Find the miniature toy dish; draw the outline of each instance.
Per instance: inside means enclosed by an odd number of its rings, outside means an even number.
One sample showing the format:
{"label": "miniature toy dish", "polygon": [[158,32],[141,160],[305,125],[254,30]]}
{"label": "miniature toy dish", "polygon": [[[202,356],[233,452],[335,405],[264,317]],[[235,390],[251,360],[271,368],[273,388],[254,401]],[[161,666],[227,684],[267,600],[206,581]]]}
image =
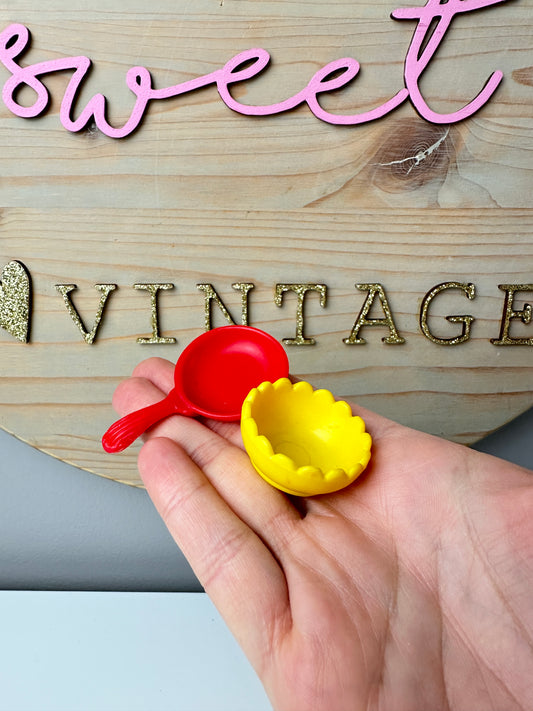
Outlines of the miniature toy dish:
{"label": "miniature toy dish", "polygon": [[174,388],[160,401],[122,417],[107,430],[102,439],[102,446],[107,453],[121,452],[132,444],[134,440],[159,421],[171,415],[202,416],[222,421],[239,421],[243,402],[250,389],[263,381],[288,376],[289,362],[282,345],[266,332],[247,326],[230,325],[213,329],[195,338],[184,350],[177,361],[174,372]]}
{"label": "miniature toy dish", "polygon": [[351,484],[362,472],[368,464],[371,454],[371,437],[365,430],[365,424],[361,418],[353,415],[349,404],[344,401],[336,401],[327,389],[314,390],[310,384],[302,381],[293,384],[286,377],[273,382],[264,382],[250,392],[244,401],[241,414],[241,429],[244,445],[254,467],[265,480],[282,491],[296,496],[309,496],[337,491]]}

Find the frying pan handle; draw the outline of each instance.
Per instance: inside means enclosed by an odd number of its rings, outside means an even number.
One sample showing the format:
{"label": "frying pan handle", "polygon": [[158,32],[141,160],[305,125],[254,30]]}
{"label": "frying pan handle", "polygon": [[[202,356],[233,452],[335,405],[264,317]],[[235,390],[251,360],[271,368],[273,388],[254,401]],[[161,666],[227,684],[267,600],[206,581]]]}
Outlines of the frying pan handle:
{"label": "frying pan handle", "polygon": [[173,390],[164,399],[142,409],[133,412],[116,421],[106,432],[102,438],[102,446],[107,453],[117,453],[123,451],[148,429],[163,419],[173,414],[191,415],[195,414],[187,408]]}

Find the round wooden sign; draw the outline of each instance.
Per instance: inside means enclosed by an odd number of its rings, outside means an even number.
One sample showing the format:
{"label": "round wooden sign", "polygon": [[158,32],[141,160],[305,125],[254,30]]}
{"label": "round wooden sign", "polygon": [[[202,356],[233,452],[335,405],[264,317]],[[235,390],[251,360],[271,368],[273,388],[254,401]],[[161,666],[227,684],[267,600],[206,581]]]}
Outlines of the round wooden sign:
{"label": "round wooden sign", "polygon": [[133,0],[94,2],[79,8],[64,0],[49,0],[44,11],[29,0],[17,0],[1,10],[0,52],[2,164],[0,240],[0,357],[2,365],[1,426],[34,446],[76,466],[129,484],[138,484],[135,445],[120,455],[105,454],[99,439],[115,418],[110,402],[114,388],[140,360],[155,355],[175,361],[189,342],[205,330],[232,322],[257,326],[284,344],[293,373],[403,423],[465,443],[472,442],[529,408],[532,403],[533,222],[530,207],[533,140],[531,46],[533,0],[425,0],[400,7],[390,2],[262,2],[160,0],[156,7]]}

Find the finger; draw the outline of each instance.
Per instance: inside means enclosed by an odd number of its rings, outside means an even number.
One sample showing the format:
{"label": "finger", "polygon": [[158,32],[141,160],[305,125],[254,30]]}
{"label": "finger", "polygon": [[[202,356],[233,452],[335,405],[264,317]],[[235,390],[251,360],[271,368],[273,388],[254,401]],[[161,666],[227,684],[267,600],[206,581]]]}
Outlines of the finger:
{"label": "finger", "polygon": [[202,419],[201,421],[210,429],[215,432],[234,445],[244,450],[244,445],[242,439],[240,427],[240,423],[218,421],[210,419]]}
{"label": "finger", "polygon": [[[246,452],[194,418],[176,415],[167,418],[147,431],[144,436],[145,440],[156,437],[168,438],[179,444],[199,469],[203,470],[216,490],[242,520],[265,540],[280,560],[285,559],[290,543],[298,533],[297,524],[301,522],[301,515],[283,493],[266,482],[255,471]],[[117,390],[114,402],[119,412],[126,412],[146,406],[160,399],[161,391],[150,381],[143,378],[132,378],[122,383]]]}
{"label": "finger", "polygon": [[371,435],[374,442],[380,440],[384,437],[386,438],[392,435],[400,435],[405,428],[397,423],[366,408],[359,405],[353,400],[346,400],[350,405],[353,415],[361,417],[365,424],[365,428]]}
{"label": "finger", "polygon": [[139,363],[134,369],[132,377],[123,381],[117,386],[113,395],[112,403],[115,410],[120,416],[124,415],[163,399],[173,387],[173,364],[163,359],[154,357]]}
{"label": "finger", "polygon": [[[121,416],[155,403],[167,395],[173,384],[173,365],[168,361],[158,358],[151,358],[137,365],[133,372],[133,376],[118,385],[113,396],[113,407]],[[234,445],[244,449],[239,424],[235,422],[225,422],[204,418],[199,418],[208,428],[215,432]],[[157,435],[164,435],[164,432],[158,432]]]}
{"label": "finger", "polygon": [[[144,378],[150,381],[166,395],[174,386],[174,370],[175,366],[169,361],[159,358],[153,357],[142,362],[137,365],[133,372],[133,376]],[[223,422],[207,419],[201,419],[208,427],[222,435],[226,439],[234,444],[243,448],[242,439],[240,433],[240,429],[239,424]]]}
{"label": "finger", "polygon": [[143,447],[139,459],[139,469],[146,487],[156,507],[178,545],[189,561],[198,578],[224,618],[257,671],[261,673],[277,634],[290,625],[290,609],[285,577],[278,563],[259,537],[242,521],[219,494],[201,470],[178,444],[168,439],[151,438]]}
{"label": "finger", "polygon": [[[133,376],[146,378],[152,382],[166,395],[174,385],[174,364],[162,358],[152,357],[138,364],[133,372]],[[375,441],[391,434],[401,435],[404,429],[401,425],[359,405],[354,400],[346,399],[352,408],[353,415],[358,415],[364,420],[368,430]],[[218,423],[214,421],[206,421],[207,425],[224,436],[228,433],[236,444],[240,444],[239,439],[234,437],[234,428],[228,427],[226,423]],[[300,380],[295,376],[289,375],[290,379],[294,382]]]}
{"label": "finger", "polygon": [[148,434],[148,437],[166,437],[177,443],[195,464],[206,476],[223,499],[228,502],[234,512],[266,542],[279,560],[284,563],[291,544],[298,534],[298,526],[302,518],[300,514],[283,493],[266,482],[254,469],[246,452],[196,420],[183,417],[172,417]]}
{"label": "finger", "polygon": [[139,378],[130,378],[121,382],[116,388],[113,395],[112,402],[113,407],[120,417],[121,417],[141,408],[156,402],[164,398],[165,394],[149,381]]}
{"label": "finger", "polygon": [[[161,396],[166,395],[174,385],[174,371],[175,365],[169,361],[158,357],[152,357],[138,364],[133,371],[133,377],[145,378],[153,383],[161,392]],[[402,426],[361,406],[352,400],[347,400],[352,408],[353,414],[359,416],[364,420],[368,430],[376,442],[384,436],[389,436],[392,432],[401,435]],[[210,420],[205,420],[206,425],[223,436],[236,445],[243,447],[239,428],[227,423]],[[290,379],[295,383],[300,379],[295,376],[289,375]]]}
{"label": "finger", "polygon": [[141,362],[134,368],[133,377],[145,378],[150,381],[166,395],[174,386],[174,375],[175,365],[169,361],[158,357],[152,357]]}

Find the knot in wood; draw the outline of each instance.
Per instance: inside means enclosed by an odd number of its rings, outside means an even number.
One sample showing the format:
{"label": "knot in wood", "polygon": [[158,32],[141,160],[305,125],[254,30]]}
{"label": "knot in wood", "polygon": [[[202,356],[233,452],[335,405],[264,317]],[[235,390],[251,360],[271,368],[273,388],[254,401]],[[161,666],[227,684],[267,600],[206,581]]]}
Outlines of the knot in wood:
{"label": "knot in wood", "polygon": [[388,128],[386,137],[381,137],[379,146],[371,163],[375,168],[374,182],[382,189],[388,192],[396,192],[416,189],[428,182],[436,179],[443,181],[447,174],[454,150],[454,144],[451,126],[430,124],[418,119],[401,119]]}

